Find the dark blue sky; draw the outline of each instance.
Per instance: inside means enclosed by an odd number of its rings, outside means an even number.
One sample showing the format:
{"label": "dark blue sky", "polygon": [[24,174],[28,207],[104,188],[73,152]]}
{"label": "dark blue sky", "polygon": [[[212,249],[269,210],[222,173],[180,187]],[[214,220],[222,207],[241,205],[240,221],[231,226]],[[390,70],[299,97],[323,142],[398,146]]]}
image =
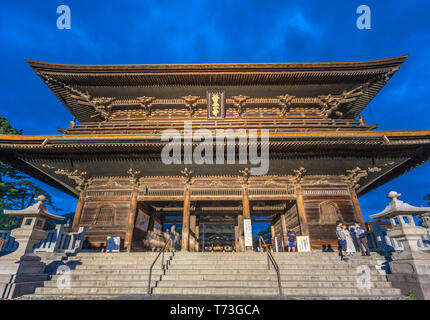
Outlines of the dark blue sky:
{"label": "dark blue sky", "polygon": [[[404,65],[370,104],[364,114],[368,124],[379,124],[378,130],[407,130],[430,129],[429,103],[430,81],[428,77],[430,52],[430,2],[426,1],[287,1],[202,1],[128,1],[47,0],[43,1],[2,1],[0,15],[0,93],[1,97],[0,114],[11,120],[13,127],[24,130],[24,134],[57,134],[57,127],[66,127],[72,116],[30,68],[24,59],[73,64],[146,64],[169,63],[293,62],[319,62],[369,60],[410,54]],[[430,162],[360,198],[360,203],[365,217],[384,208],[388,201],[385,197],[391,189],[404,194],[402,199],[414,205],[425,205],[424,195],[430,192]],[[356,26],[356,8],[363,3],[369,5],[372,15],[371,30],[359,30]],[[58,30],[56,7],[63,4],[71,7],[71,30]],[[75,210],[76,200],[47,186],[54,195],[54,201],[67,212]]]}

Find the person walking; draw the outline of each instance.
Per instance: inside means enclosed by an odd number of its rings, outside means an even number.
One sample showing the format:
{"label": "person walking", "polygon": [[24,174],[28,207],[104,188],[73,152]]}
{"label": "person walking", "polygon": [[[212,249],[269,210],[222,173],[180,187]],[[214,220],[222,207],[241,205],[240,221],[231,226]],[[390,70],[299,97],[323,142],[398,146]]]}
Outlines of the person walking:
{"label": "person walking", "polygon": [[364,227],[360,226],[359,222],[355,224],[355,229],[356,239],[360,249],[362,256],[370,256],[370,252],[366,235],[366,231],[365,231]]}
{"label": "person walking", "polygon": [[346,240],[342,231],[342,223],[339,221],[337,221],[336,224],[336,235],[338,239],[339,246],[341,258],[341,260],[344,260],[346,255]]}
{"label": "person walking", "polygon": [[346,225],[342,225],[342,230],[344,237],[346,241],[346,250],[347,256],[354,256],[354,254],[356,251],[353,239]]}

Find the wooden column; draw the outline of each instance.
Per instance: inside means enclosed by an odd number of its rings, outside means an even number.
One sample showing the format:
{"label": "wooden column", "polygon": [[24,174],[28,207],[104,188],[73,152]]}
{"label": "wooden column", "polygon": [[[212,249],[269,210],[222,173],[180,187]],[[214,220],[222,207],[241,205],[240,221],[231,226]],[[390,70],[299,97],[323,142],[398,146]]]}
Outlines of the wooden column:
{"label": "wooden column", "polygon": [[234,227],[235,239],[235,251],[238,252],[240,251],[239,236],[239,231],[237,223],[236,224]]}
{"label": "wooden column", "polygon": [[185,189],[184,202],[183,212],[182,231],[181,250],[184,251],[188,251],[189,249],[189,237],[190,215],[190,185],[186,185]]}
{"label": "wooden column", "polygon": [[238,214],[237,221],[238,219],[237,226],[238,244],[237,252],[241,252],[245,251],[244,240],[244,231],[243,216],[242,214]]}
{"label": "wooden column", "polygon": [[199,252],[199,225],[197,224],[195,228],[195,233],[196,237],[195,242],[195,247],[194,251],[197,252]]}
{"label": "wooden column", "polygon": [[287,247],[288,242],[287,239],[287,233],[286,218],[286,214],[284,213],[283,212],[280,216],[281,226],[283,235],[284,247],[284,248]]}
{"label": "wooden column", "polygon": [[[243,219],[250,219],[251,219],[250,212],[250,205],[248,191],[247,185],[242,188],[243,200]],[[252,246],[247,246],[246,245],[245,250],[250,251],[254,250]],[[243,227],[243,220],[242,221],[242,229],[244,232]],[[243,238],[244,240],[244,235]]]}
{"label": "wooden column", "polygon": [[356,218],[362,227],[365,227],[365,223],[363,218],[361,210],[355,190],[351,188],[350,190],[351,196]]}
{"label": "wooden column", "polygon": [[138,190],[137,188],[134,188],[131,196],[130,203],[130,207],[128,216],[127,229],[124,242],[124,246],[127,250],[129,253],[131,250],[132,241],[134,226],[137,208],[137,204]]}
{"label": "wooden column", "polygon": [[196,235],[196,217],[195,215],[191,215],[190,218],[190,232],[191,230],[189,237],[189,250],[191,251],[195,251]]}
{"label": "wooden column", "polygon": [[296,195],[297,209],[300,222],[301,231],[301,235],[306,236],[304,235],[309,235],[309,231],[308,227],[306,214],[304,206],[303,199],[302,191],[300,186],[296,186]]}
{"label": "wooden column", "polygon": [[82,186],[78,202],[72,226],[72,232],[77,232],[78,230],[81,217],[83,209],[85,203],[86,191],[87,186],[85,185],[83,186]]}
{"label": "wooden column", "polygon": [[275,229],[273,225],[270,226],[271,232],[271,238],[274,238],[276,236],[275,231]]}

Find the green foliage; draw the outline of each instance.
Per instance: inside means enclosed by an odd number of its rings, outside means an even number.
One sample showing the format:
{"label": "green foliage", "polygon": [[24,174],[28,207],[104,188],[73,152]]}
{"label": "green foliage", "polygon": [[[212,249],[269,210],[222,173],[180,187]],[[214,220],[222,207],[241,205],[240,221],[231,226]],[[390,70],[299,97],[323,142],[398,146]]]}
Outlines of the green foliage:
{"label": "green foliage", "polygon": [[423,199],[429,201],[427,203],[430,207],[430,194],[428,194],[424,197],[425,198]]}
{"label": "green foliage", "polygon": [[21,130],[17,130],[13,128],[10,124],[9,120],[1,116],[0,117],[0,134],[20,135],[22,134],[22,128]]}
{"label": "green foliage", "polygon": [[260,236],[267,242],[265,243],[270,243],[271,241],[272,236],[271,231],[271,229],[269,225],[268,228],[258,233],[258,240]]}
{"label": "green foliage", "polygon": [[412,300],[416,300],[416,296],[412,293],[409,293],[407,296]]}
{"label": "green foliage", "polygon": [[[8,209],[16,209],[21,210],[26,208],[34,203],[34,198],[40,195],[44,195],[47,200],[46,204],[51,207],[55,211],[60,211],[53,204],[51,195],[34,183],[30,178],[30,177],[20,172],[11,166],[0,162],[0,230],[10,230],[19,226],[20,222],[14,217],[6,216],[3,214],[3,210]],[[0,117],[0,134],[17,135],[22,135],[22,130],[17,130],[12,127],[7,119],[1,116]],[[46,227],[53,227],[49,225]]]}

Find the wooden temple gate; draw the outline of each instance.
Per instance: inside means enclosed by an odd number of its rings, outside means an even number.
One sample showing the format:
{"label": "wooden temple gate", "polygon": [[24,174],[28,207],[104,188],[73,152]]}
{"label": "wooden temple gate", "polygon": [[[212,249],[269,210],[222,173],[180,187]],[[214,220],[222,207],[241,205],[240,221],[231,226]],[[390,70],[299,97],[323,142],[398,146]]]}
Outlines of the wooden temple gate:
{"label": "wooden temple gate", "polygon": [[[128,250],[134,250],[147,234],[136,228],[138,211],[150,218],[146,230],[152,230],[155,223],[162,229],[165,224],[182,224],[181,239],[181,250],[192,251],[199,251],[199,224],[205,222],[234,222],[235,234],[235,251],[253,250],[244,244],[244,219],[250,219],[254,222],[263,222],[270,223],[273,236],[283,236],[285,243],[287,230],[295,230],[300,235],[309,235],[313,247],[336,244],[333,225],[337,219],[351,224],[356,221],[363,223],[361,212],[354,192],[345,185],[344,189],[316,186],[310,179],[306,184],[296,185],[288,183],[251,180],[244,183],[237,179],[235,184],[229,181],[230,188],[208,187],[208,181],[213,181],[214,177],[193,178],[193,182],[184,183],[180,177],[169,177],[169,186],[160,187],[160,181],[167,180],[156,177],[143,178],[132,189],[129,180],[116,178],[114,182],[107,182],[103,179],[94,180],[82,190],[77,212],[75,217],[74,226],[83,226],[87,228],[87,235],[92,242],[97,245],[104,242],[107,234],[120,236],[123,241],[123,247]],[[112,215],[111,220],[101,216],[106,211]],[[109,185],[115,189],[99,189]],[[218,185],[224,184],[220,179]],[[120,185],[124,189],[117,189]],[[264,184],[270,185],[264,188]]]}
{"label": "wooden temple gate", "polygon": [[[28,61],[36,73],[74,116],[68,128],[60,129],[61,135],[20,136],[0,135],[0,160],[79,199],[72,230],[85,227],[87,240],[94,245],[105,244],[107,236],[116,236],[122,239],[122,248],[133,250],[161,241],[160,234],[167,223],[182,223],[180,247],[184,250],[198,251],[199,224],[213,221],[235,223],[235,248],[246,251],[244,240],[244,221],[270,222],[273,235],[285,241],[286,231],[292,229],[310,237],[311,246],[336,245],[335,224],[339,220],[347,224],[364,222],[357,198],[425,162],[430,158],[430,131],[373,131],[377,125],[368,125],[360,113],[399,69],[407,57],[401,56],[381,60],[325,63],[290,63],[167,65],[68,65]],[[219,129],[243,130],[224,134],[222,143],[227,151],[255,146],[267,149],[266,171],[258,175],[248,175],[247,170],[255,164],[240,162],[240,157],[221,155],[228,163],[217,163],[217,156],[202,165],[186,161],[185,149],[189,147],[201,150],[201,138],[189,141],[185,134],[191,121],[194,128],[216,136]],[[176,135],[171,137],[181,154],[168,165],[162,161],[162,151],[172,141],[162,140],[166,129],[173,129]],[[213,144],[213,150],[218,152],[218,145]]]}

